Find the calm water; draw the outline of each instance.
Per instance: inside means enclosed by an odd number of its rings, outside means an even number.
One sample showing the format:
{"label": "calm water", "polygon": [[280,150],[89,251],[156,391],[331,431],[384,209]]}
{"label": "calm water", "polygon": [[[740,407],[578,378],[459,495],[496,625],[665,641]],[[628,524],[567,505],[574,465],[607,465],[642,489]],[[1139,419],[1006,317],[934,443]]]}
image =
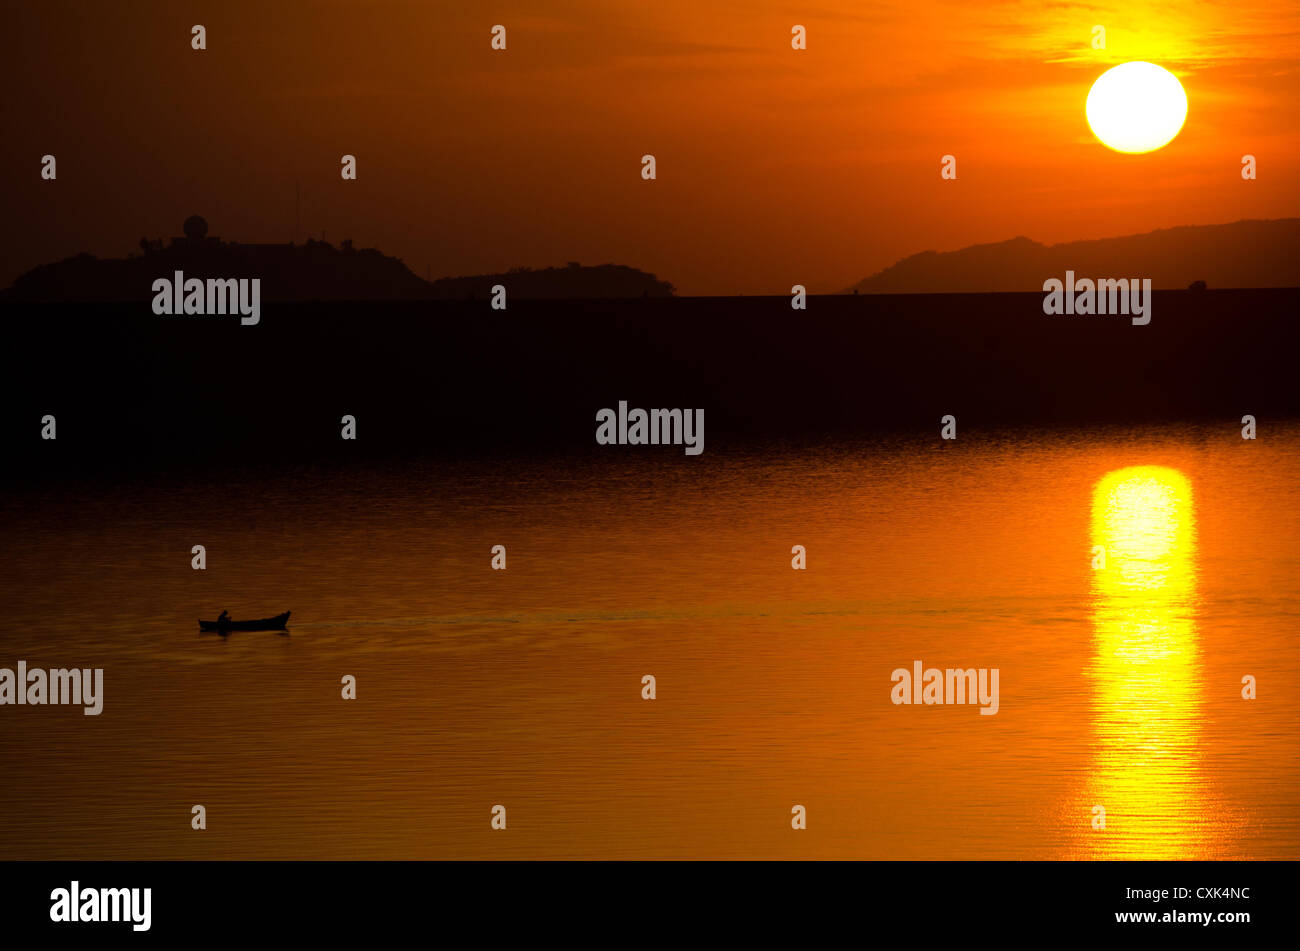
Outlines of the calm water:
{"label": "calm water", "polygon": [[[3,497],[0,667],[105,667],[105,713],[86,718],[79,707],[0,707],[0,858],[441,858],[445,857],[1300,858],[1300,714],[1292,698],[1300,675],[1300,428],[1266,429],[1255,443],[1225,429],[1120,431],[915,442],[746,454],[613,450],[580,464],[493,463],[235,474]],[[890,703],[892,670],[928,666],[1000,669],[1000,710]],[[195,621],[225,607],[238,619],[293,609],[292,634],[197,635]],[[508,831],[491,831],[489,809],[507,806]],[[208,830],[190,830],[192,804],[207,807]],[[807,807],[808,831],[790,830],[792,805]],[[489,570],[494,544],[507,546],[508,570]],[[207,571],[189,568],[193,544],[207,546]],[[792,545],[807,546],[808,570],[790,569]],[[358,678],[358,700],[340,699],[342,675]],[[641,700],[642,675],[657,677],[657,700]],[[1245,674],[1258,678],[1259,699],[1240,698]],[[1106,830],[1092,830],[1093,806],[1105,806]],[[1094,545],[1106,549],[1106,568],[1093,571]]]}

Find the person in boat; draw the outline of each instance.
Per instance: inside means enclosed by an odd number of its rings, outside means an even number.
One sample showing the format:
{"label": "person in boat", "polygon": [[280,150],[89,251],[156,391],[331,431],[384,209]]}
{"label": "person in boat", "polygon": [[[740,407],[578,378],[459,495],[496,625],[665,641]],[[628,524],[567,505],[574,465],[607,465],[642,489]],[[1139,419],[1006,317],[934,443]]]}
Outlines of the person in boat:
{"label": "person in boat", "polygon": [[218,625],[224,625],[229,623],[231,619],[227,611],[223,609],[217,620]]}

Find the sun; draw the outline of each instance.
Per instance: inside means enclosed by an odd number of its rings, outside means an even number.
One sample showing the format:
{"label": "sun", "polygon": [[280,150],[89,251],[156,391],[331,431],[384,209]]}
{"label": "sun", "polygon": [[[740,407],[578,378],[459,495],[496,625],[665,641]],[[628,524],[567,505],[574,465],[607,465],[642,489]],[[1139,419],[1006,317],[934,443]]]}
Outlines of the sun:
{"label": "sun", "polygon": [[1178,79],[1169,71],[1153,63],[1134,61],[1115,66],[1100,76],[1092,86],[1086,101],[1086,116],[1091,129],[1100,141],[1111,149],[1124,153],[1144,153],[1163,147],[1177,135],[1184,123],[1188,108],[1187,97]]}

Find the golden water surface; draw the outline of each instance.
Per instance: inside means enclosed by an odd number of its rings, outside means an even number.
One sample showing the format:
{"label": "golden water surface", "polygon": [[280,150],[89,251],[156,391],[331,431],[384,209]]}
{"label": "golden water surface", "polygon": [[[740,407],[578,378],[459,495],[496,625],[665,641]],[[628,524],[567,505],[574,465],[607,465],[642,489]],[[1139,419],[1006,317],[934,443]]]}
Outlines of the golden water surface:
{"label": "golden water surface", "polygon": [[[947,446],[920,440],[753,453],[712,446],[698,459],[660,450],[610,450],[579,462],[492,462],[248,473],[7,494],[3,501],[3,666],[103,666],[106,699],[101,717],[62,707],[0,706],[0,858],[456,858],[461,857],[1300,858],[1296,708],[1288,701],[1300,672],[1296,578],[1300,562],[1300,429],[1273,429],[1252,443],[1228,428],[971,435]],[[923,665],[1000,670],[999,713],[982,717],[975,705],[893,705],[891,671]],[[293,610],[291,634],[198,635],[195,621],[226,608],[238,619]],[[191,805],[206,806],[208,829],[190,829]],[[206,545],[207,570],[190,569],[192,545]],[[506,545],[507,570],[491,570],[491,546]],[[507,830],[489,828],[493,805],[507,806]],[[792,545],[806,546],[807,570],[791,570]],[[807,808],[807,830],[791,830],[792,806]],[[357,678],[357,699],[340,698],[343,676]],[[641,699],[645,674],[657,678],[657,699]],[[1244,676],[1257,678],[1258,699],[1242,698]]]}

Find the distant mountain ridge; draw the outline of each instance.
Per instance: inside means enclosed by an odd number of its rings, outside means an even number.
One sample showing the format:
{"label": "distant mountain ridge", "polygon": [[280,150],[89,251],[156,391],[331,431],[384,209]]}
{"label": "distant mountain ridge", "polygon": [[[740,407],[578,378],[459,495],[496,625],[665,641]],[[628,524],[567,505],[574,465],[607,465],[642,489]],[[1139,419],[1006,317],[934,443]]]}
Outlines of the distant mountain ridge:
{"label": "distant mountain ridge", "polygon": [[976,245],[950,252],[927,251],[909,256],[850,287],[845,293],[905,294],[910,293],[963,293],[1039,291],[1048,277],[1062,278],[1068,268],[1079,278],[1149,278],[1156,289],[1181,289],[1201,280],[1210,288],[1267,288],[1300,286],[1300,218],[1268,220],[1245,220],[1223,225],[1184,226],[1119,237],[1044,245],[1022,236],[1002,242]]}
{"label": "distant mountain ridge", "polygon": [[509,299],[550,298],[622,298],[673,295],[673,285],[628,266],[608,264],[587,268],[576,263],[539,270],[519,268],[503,273],[427,281],[414,274],[401,260],[372,249],[355,249],[349,239],[338,247],[309,238],[304,244],[262,244],[231,242],[207,235],[207,222],[197,215],[185,221],[182,235],[169,241],[140,239],[141,253],[118,259],[101,259],[86,253],[34,268],[20,276],[0,295],[11,300],[97,302],[151,300],[153,281],[182,272],[186,279],[258,278],[263,300],[298,301],[488,299],[493,284],[505,285]]}

